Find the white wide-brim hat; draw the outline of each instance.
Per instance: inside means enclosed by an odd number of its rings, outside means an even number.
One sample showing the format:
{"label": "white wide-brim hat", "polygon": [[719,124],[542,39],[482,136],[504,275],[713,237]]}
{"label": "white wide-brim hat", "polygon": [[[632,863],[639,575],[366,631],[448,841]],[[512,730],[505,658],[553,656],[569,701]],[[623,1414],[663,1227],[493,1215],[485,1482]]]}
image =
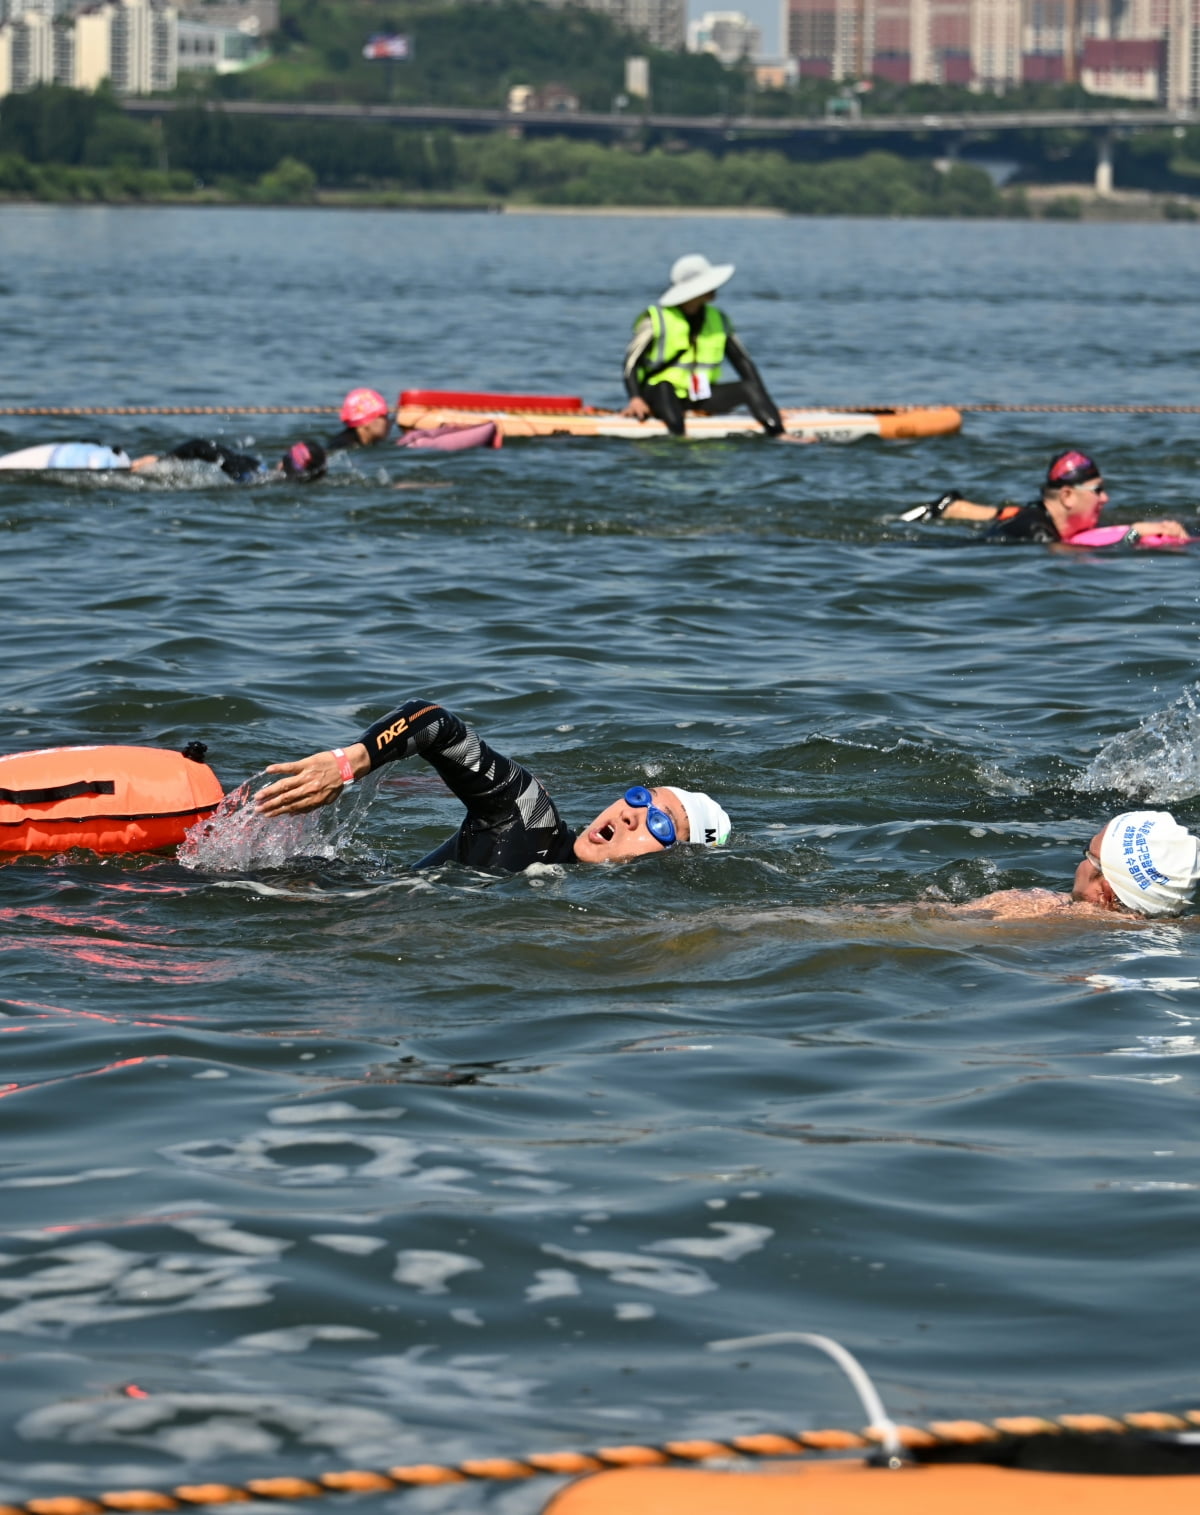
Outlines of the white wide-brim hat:
{"label": "white wide-brim hat", "polygon": [[703,254],[689,254],[681,257],[673,264],[670,273],[671,285],[660,298],[659,304],[670,307],[684,304],[702,295],[714,291],[724,284],[735,272],[735,265],[712,265]]}
{"label": "white wide-brim hat", "polygon": [[1099,855],[1102,874],[1123,904],[1140,915],[1157,916],[1177,914],[1187,906],[1200,874],[1200,842],[1167,812],[1127,812],[1114,818],[1105,830]]}

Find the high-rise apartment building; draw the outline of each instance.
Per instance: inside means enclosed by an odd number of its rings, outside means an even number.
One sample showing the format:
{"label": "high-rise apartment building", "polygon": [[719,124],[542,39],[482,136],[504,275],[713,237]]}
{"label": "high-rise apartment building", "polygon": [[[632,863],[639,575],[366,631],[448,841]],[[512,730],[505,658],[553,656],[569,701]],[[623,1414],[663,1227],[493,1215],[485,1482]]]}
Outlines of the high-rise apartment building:
{"label": "high-rise apartment building", "polygon": [[762,30],[741,11],[708,11],[700,18],[689,23],[687,30],[687,47],[690,52],[710,52],[726,65],[734,64],[745,58],[758,58],[762,51]]}
{"label": "high-rise apartment building", "polygon": [[15,15],[0,28],[0,96],[54,81],[54,28],[52,18],[40,11],[32,10]]}
{"label": "high-rise apartment building", "polygon": [[1000,91],[1025,81],[1056,82],[1079,80],[1089,90],[1140,99],[1163,98],[1180,107],[1200,105],[1200,0],[782,0],[787,52],[802,73],[844,80],[873,74],[900,83],[961,84]]}
{"label": "high-rise apartment building", "polygon": [[548,0],[552,5],[581,4],[586,8],[606,14],[617,24],[640,35],[654,46],[667,50],[682,50],[686,43],[687,9],[686,0]]}
{"label": "high-rise apartment building", "polygon": [[146,94],[173,88],[177,77],[178,44],[177,13],[172,6],[145,0],[107,0],[56,20],[43,11],[26,11],[0,25],[0,96],[52,82],[93,90],[106,78],[120,94]]}
{"label": "high-rise apartment building", "polygon": [[1176,109],[1200,109],[1200,0],[1170,0],[1170,16],[1167,34],[1167,101]]}

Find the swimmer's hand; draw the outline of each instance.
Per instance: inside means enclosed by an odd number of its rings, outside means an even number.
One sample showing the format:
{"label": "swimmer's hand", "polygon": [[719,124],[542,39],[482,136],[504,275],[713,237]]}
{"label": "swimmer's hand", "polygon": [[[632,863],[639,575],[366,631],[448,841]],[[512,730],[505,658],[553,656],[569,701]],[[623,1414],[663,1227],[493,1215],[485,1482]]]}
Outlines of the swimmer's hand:
{"label": "swimmer's hand", "polygon": [[640,396],[634,396],[619,414],[640,420],[644,420],[650,417],[652,413],[648,403]]}
{"label": "swimmer's hand", "polygon": [[1178,521],[1171,519],[1134,522],[1132,529],[1138,536],[1155,535],[1186,543],[1192,539],[1185,527]]}
{"label": "swimmer's hand", "polygon": [[899,520],[905,522],[918,522],[938,520],[952,504],[964,498],[959,492],[952,490],[944,493],[936,499],[914,507],[899,516]]}
{"label": "swimmer's hand", "polygon": [[[329,750],[313,754],[299,761],[269,765],[266,771],[286,776],[258,791],[255,797],[255,809],[258,814],[268,816],[305,813],[321,807],[337,797],[345,787],[338,761]],[[360,742],[345,749],[345,756],[356,778],[364,777],[370,770],[369,757],[365,746]]]}

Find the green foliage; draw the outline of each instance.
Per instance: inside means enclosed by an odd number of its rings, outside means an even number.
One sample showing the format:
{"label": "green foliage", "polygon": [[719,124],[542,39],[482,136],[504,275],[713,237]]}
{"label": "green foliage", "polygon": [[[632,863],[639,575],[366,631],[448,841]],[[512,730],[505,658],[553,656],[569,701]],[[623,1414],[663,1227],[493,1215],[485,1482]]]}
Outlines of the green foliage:
{"label": "green foliage", "polygon": [[[659,51],[617,26],[606,16],[574,6],[553,7],[530,0],[454,3],[430,0],[283,0],[280,31],[274,42],[274,56],[258,68],[212,81],[212,92],[230,98],[384,101],[490,107],[501,107],[512,84],[562,84],[576,93],[585,109],[609,110],[623,87],[625,57],[633,53],[650,56],[654,107],[672,112],[715,113],[732,76],[712,56]],[[393,64],[362,59],[362,47],[369,35],[380,32],[401,32],[412,39],[412,58]]]}
{"label": "green foliage", "polygon": [[87,145],[102,115],[112,114],[111,96],[83,92],[56,85],[45,85],[28,92],[6,96],[0,104],[0,152],[15,153],[33,163],[79,164],[83,162]]}
{"label": "green foliage", "polygon": [[283,157],[271,171],[260,176],[257,187],[257,198],[269,203],[311,203],[315,197],[317,176],[308,165],[292,157]]}
{"label": "green foliage", "polygon": [[1046,202],[1042,208],[1042,215],[1044,219],[1057,220],[1080,220],[1082,215],[1082,204],[1078,196],[1057,196]]}
{"label": "green foliage", "polygon": [[522,141],[498,135],[460,139],[458,156],[464,182],[490,195],[547,204],[777,207],[798,214],[979,216],[1003,214],[1004,204],[985,172],[961,163],[940,174],[928,163],[913,162],[882,151],[818,165],[797,165],[778,152],[748,151],[717,158],[705,151],[676,153],[654,150],[641,154],[563,139]]}
{"label": "green foliage", "polygon": [[[182,95],[178,109],[151,123],[128,116],[108,89],[87,94],[50,85],[6,98],[0,107],[0,196],[62,199],[198,198],[303,203],[332,196],[384,203],[476,203],[499,199],[548,204],[773,207],[795,214],[986,216],[1029,216],[1031,207],[1020,189],[1000,195],[984,172],[962,161],[941,172],[913,152],[941,150],[942,143],[904,144],[906,154],[882,150],[853,155],[853,138],[773,147],[768,136],[719,140],[710,148],[687,150],[682,142],[639,132],[614,145],[575,138],[487,133],[460,135],[375,122],[256,119],[206,109],[203,98]],[[1194,193],[1200,160],[1200,128],[1143,133],[1117,144],[1116,182],[1140,182],[1174,195]],[[327,6],[309,0],[290,0],[294,48],[318,60],[332,46],[337,14],[361,16],[361,3]],[[1084,131],[1054,133],[1041,150],[1039,178],[1090,177],[1094,144]],[[575,10],[553,14],[586,41],[602,36],[605,18]],[[488,19],[537,10],[526,0],[509,0],[494,7],[459,6],[458,14],[486,13]],[[1083,208],[1068,194],[1040,211],[1054,219],[1077,218]],[[427,0],[419,14],[431,22],[444,20],[450,9],[439,0]],[[741,76],[704,61],[732,90]],[[397,16],[371,12],[376,29],[398,24]],[[703,76],[680,73],[681,90]],[[1191,205],[1180,200],[1181,209],[1164,213],[1184,219]]]}
{"label": "green foliage", "polygon": [[1200,219],[1200,214],[1195,206],[1186,201],[1178,200],[1167,200],[1163,205],[1163,216],[1165,220],[1177,222],[1195,222]]}

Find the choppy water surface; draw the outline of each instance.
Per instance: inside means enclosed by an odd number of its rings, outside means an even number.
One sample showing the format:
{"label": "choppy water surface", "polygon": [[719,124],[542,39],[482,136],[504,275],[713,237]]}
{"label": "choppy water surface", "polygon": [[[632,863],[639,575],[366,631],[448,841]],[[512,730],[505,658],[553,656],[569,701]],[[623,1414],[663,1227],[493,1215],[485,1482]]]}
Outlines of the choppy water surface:
{"label": "choppy water surface", "polygon": [[[865,1357],[896,1416],[1181,1406],[1195,1402],[1199,957],[1194,920],[1149,926],[945,920],[922,903],[1013,885],[1066,885],[1083,844],[1113,811],[1148,799],[1197,824],[1197,555],[1059,555],[958,546],[952,529],[897,525],[897,510],[947,487],[1027,499],[1050,451],[1071,441],[1100,455],[1118,513],[1196,513],[1197,425],[1188,417],[971,418],[962,437],[910,447],[551,442],[439,459],[375,456],[310,488],[0,481],[5,603],[0,751],[73,741],[206,742],[230,788],[272,761],[338,742],[410,694],[439,697],[536,770],[579,824],[628,783],[672,780],[719,794],[736,820],[729,851],[502,880],[404,871],[457,822],[457,806],[424,767],[392,768],[348,810],[219,858],[23,859],[0,868],[4,971],[0,1027],[0,1498],[859,1419],[833,1369],[786,1352],[713,1355],[709,1341],[783,1327],[828,1331]],[[0,213],[3,404],[324,402],[356,383],[562,389],[613,404],[628,320],[683,250],[738,262],[727,304],[781,401],[1196,401],[1196,228],[537,218],[4,208]],[[193,422],[103,422],[102,438],[151,451]],[[226,421],[221,434],[273,452],[295,435],[288,421]],[[80,435],[78,423],[6,420],[3,447]],[[479,1487],[453,1496],[457,1509],[497,1500]]]}

